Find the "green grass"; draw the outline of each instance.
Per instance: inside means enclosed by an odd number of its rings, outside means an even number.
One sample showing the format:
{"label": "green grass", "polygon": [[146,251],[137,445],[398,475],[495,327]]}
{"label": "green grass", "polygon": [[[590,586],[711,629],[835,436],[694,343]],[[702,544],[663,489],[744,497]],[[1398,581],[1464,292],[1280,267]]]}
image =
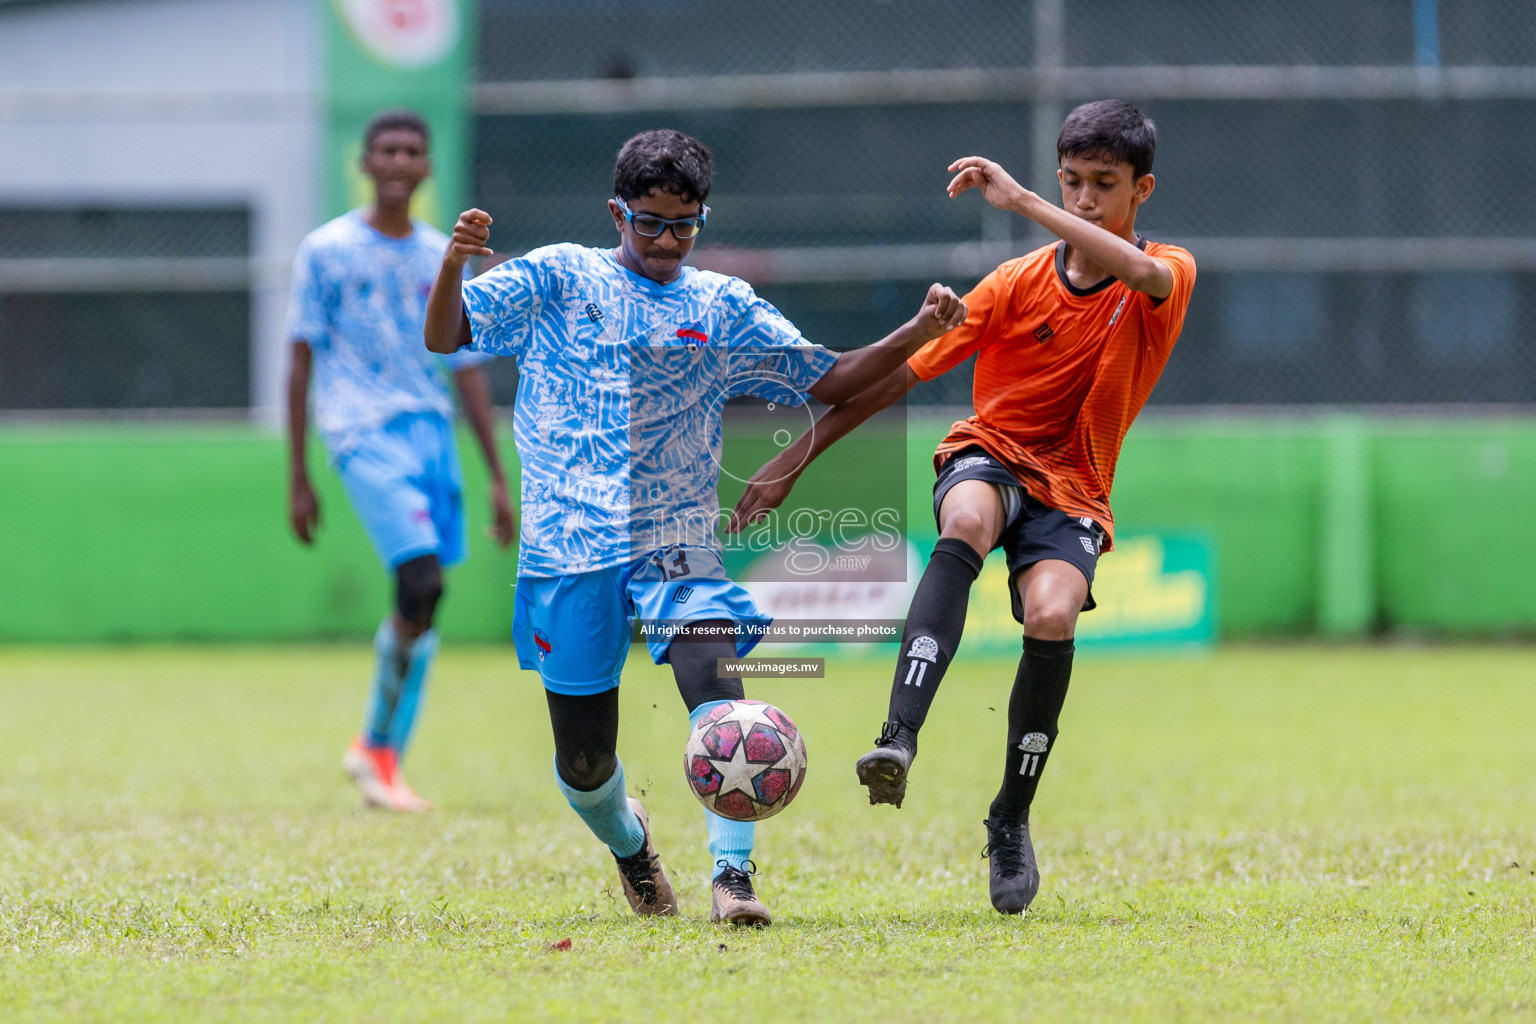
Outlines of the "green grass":
{"label": "green grass", "polygon": [[1001,918],[987,904],[980,821],[998,777],[1010,663],[964,661],[943,685],[904,809],[868,808],[850,770],[884,717],[885,660],[836,661],[825,679],[753,687],[794,713],[808,736],[811,774],[795,807],[758,829],[759,889],[777,921],[763,933],[709,926],[701,817],[680,776],[685,721],[667,675],[636,657],[627,677],[621,750],[684,903],[679,920],[638,921],[623,903],[611,862],[553,790],[544,700],[505,648],[446,649],[408,767],[438,813],[408,820],[359,810],[338,759],[359,714],[369,652],[363,647],[0,650],[0,1018],[43,1020],[935,1020],[1530,1019],[1536,1012],[1536,662],[1530,649],[1228,649],[1201,659],[1080,659],[1058,749],[1034,812],[1043,891],[1024,918]]}

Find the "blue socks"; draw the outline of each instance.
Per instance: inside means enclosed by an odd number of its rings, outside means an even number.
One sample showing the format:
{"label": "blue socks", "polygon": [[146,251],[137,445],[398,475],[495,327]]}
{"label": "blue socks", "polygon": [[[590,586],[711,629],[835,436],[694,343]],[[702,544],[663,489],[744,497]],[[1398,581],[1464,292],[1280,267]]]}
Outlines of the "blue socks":
{"label": "blue socks", "polygon": [[[755,823],[734,821],[720,816],[706,809],[705,813],[712,868],[712,877],[718,876],[726,866],[745,872],[752,852],[755,836]],[[712,701],[701,704],[690,713],[690,727],[695,726],[708,711],[727,701]]]}
{"label": "blue socks", "polygon": [[399,698],[389,731],[389,746],[402,755],[415,727],[422,696],[426,687],[430,671],[438,650],[438,636],[434,630],[428,630],[418,637],[411,649],[408,668],[402,684]]}
{"label": "blue socks", "polygon": [[422,695],[438,646],[437,633],[428,629],[411,644],[399,637],[393,625],[393,615],[388,615],[381,624],[374,638],[375,664],[373,680],[364,720],[364,738],[370,746],[391,748],[402,755],[415,725]]}
{"label": "blue socks", "polygon": [[645,834],[638,818],[628,804],[622,763],[615,755],[616,767],[610,779],[595,790],[585,791],[574,789],[561,778],[556,767],[556,781],[571,807],[597,837],[618,857],[627,857],[638,853],[644,845]]}
{"label": "blue socks", "polygon": [[[597,789],[588,791],[574,789],[555,772],[556,782],[571,807],[598,839],[605,843],[617,857],[627,857],[638,853],[644,844],[645,834],[638,818],[628,804],[623,765],[617,758],[613,775]],[[746,871],[755,840],[755,823],[734,821],[705,810],[713,878],[726,867]],[[690,725],[696,725],[698,720],[722,701],[702,704],[690,714]]]}

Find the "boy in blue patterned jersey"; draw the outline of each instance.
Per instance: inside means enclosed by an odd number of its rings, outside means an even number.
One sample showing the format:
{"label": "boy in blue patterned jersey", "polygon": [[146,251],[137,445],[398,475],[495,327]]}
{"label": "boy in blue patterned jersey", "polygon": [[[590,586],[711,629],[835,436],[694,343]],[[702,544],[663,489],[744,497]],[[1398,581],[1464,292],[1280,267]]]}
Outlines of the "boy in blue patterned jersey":
{"label": "boy in blue patterned jersey", "polygon": [[[742,680],[717,676],[717,659],[745,656],[769,621],[743,589],[726,577],[715,532],[723,402],[738,394],[798,405],[809,395],[829,404],[850,397],[902,364],[908,353],[963,321],[966,309],[952,291],[934,284],[917,316],[877,344],[839,355],[807,342],[789,321],[738,279],[683,265],[706,220],[713,167],[709,151],[696,140],[675,131],[650,131],[628,140],[618,155],[609,212],[621,242],[614,250],[563,244],[536,249],[466,283],[461,270],[471,256],[488,255],[490,216],[476,209],[461,215],[428,302],[426,341],[434,352],[474,351],[515,357],[521,369],[514,427],[522,471],[522,529],[513,632],[521,666],[541,672],[553,727],[557,782],[573,809],[614,854],[631,907],[640,915],[676,913],[676,900],[651,840],[643,806],[626,795],[623,767],[616,753],[619,678],[635,621],[673,625],[646,638],[654,661],[670,664],[693,724],[720,702],[743,697]],[[711,920],[766,926],[771,918],[750,883],[754,825],[706,814],[713,878]]]}
{"label": "boy in blue patterned jersey", "polygon": [[453,408],[440,363],[447,361],[491,474],[492,533],[503,548],[511,543],[515,526],[495,439],[490,389],[479,364],[491,357],[467,352],[440,359],[424,351],[420,342],[427,298],[447,237],[409,216],[410,197],[429,172],[427,125],[413,111],[395,110],[378,114],[366,128],[362,169],[373,181],[375,201],[317,228],[304,239],[296,258],[288,328],[293,344],[288,394],[290,523],[303,544],[312,544],[321,513],[307,472],[305,442],[311,369],[315,380],[314,412],[328,454],[380,559],[395,576],[395,609],[383,619],[375,637],[375,667],[363,728],[344,755],[344,766],[357,782],[366,804],[404,812],[428,810],[398,770],[415,722],[438,641],[431,625],[442,590],[441,569],[463,560],[465,545],[461,475],[452,424]]}

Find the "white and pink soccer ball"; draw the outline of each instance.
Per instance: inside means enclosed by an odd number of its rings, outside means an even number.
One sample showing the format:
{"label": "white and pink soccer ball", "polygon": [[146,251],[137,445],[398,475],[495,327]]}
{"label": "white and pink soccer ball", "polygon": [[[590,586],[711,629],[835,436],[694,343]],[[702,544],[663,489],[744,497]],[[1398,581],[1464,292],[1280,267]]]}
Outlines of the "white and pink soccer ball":
{"label": "white and pink soccer ball", "polygon": [[723,817],[739,821],[759,821],[780,812],[794,799],[803,782],[808,761],[803,737],[794,722],[781,709],[761,701],[739,700],[723,703],[707,712],[692,731],[685,749],[685,771],[692,791],[706,808]]}

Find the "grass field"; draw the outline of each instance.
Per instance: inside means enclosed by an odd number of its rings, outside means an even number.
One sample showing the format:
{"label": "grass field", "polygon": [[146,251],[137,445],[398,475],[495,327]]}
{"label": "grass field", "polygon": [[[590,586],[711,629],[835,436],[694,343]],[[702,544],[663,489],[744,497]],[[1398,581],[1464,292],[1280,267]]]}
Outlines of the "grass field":
{"label": "grass field", "polygon": [[705,924],[707,864],[699,812],[680,776],[686,723],[667,674],[639,663],[627,675],[621,750],[684,903],[681,919],[641,922],[626,910],[610,860],[564,805],[551,783],[549,731],[538,686],[502,648],[446,649],[409,765],[416,787],[440,805],[433,816],[404,819],[359,810],[338,760],[359,713],[369,653],[364,646],[0,650],[0,1018],[7,1020],[935,1020],[1530,1019],[1536,1015],[1536,653],[1529,649],[1230,648],[1203,658],[1080,659],[1058,749],[1033,816],[1044,881],[1038,902],[1024,918],[1001,918],[987,904],[981,821],[998,775],[1009,662],[964,662],[943,685],[903,810],[867,807],[850,765],[879,730],[888,670],[881,659],[834,661],[825,679],[753,687],[797,716],[809,740],[810,774],[796,806],[759,829],[759,888],[777,923],[751,934]]}

